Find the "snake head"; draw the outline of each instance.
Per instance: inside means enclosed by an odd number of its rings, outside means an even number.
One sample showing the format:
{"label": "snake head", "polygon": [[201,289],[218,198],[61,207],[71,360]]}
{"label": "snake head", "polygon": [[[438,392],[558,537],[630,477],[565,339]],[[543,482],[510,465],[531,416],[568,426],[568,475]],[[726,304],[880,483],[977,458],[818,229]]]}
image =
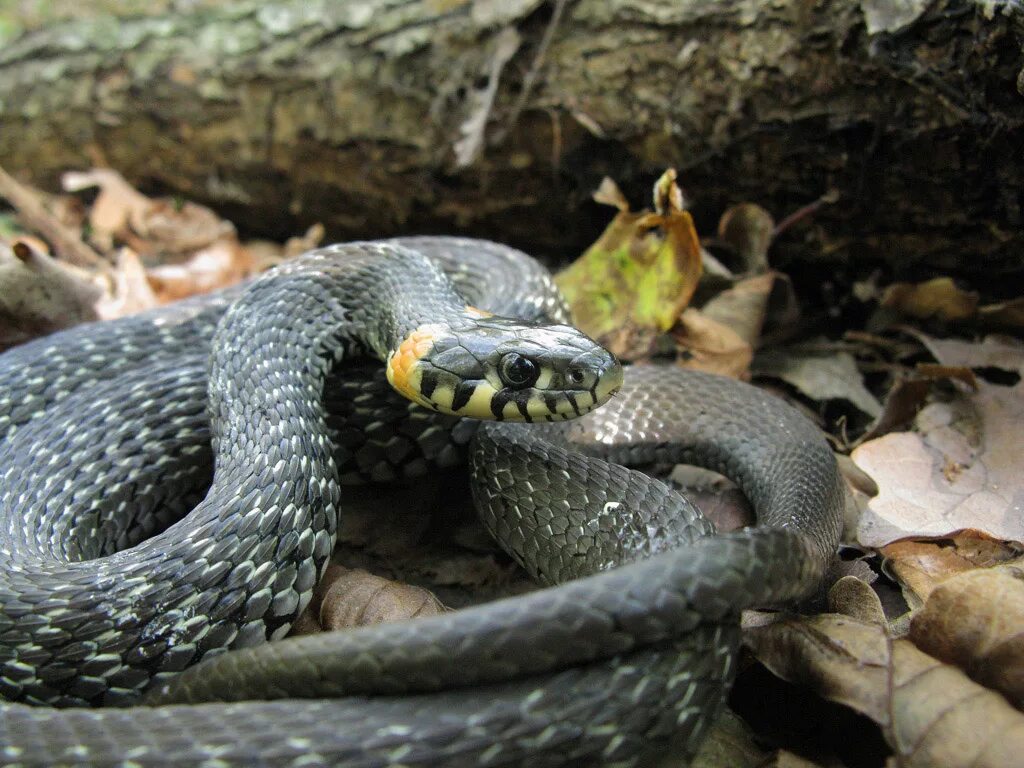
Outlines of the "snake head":
{"label": "snake head", "polygon": [[616,357],[580,331],[568,325],[542,325],[489,315],[473,310],[464,324],[424,324],[410,333],[388,357],[387,378],[394,388],[408,399],[439,412],[474,418],[523,421],[553,421],[575,418],[606,402],[622,386],[623,370]]}

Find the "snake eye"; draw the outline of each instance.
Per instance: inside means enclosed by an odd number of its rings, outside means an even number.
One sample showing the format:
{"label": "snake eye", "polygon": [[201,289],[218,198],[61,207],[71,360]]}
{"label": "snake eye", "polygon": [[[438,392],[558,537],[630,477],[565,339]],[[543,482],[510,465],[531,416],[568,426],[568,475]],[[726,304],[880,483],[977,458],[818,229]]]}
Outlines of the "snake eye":
{"label": "snake eye", "polygon": [[533,361],[513,352],[504,355],[499,362],[498,369],[499,376],[505,385],[514,389],[524,389],[535,384],[539,376],[539,369]]}

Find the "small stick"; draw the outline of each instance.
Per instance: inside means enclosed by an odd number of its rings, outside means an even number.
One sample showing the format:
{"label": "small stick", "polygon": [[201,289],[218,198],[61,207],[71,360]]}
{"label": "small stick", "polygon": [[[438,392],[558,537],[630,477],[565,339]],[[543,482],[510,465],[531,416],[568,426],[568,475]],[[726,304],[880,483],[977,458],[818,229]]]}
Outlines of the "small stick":
{"label": "small stick", "polygon": [[18,217],[25,227],[38,233],[51,243],[56,254],[73,264],[86,267],[106,267],[107,263],[100,255],[47,211],[34,192],[18,182],[0,166],[0,196],[6,198],[17,212]]}

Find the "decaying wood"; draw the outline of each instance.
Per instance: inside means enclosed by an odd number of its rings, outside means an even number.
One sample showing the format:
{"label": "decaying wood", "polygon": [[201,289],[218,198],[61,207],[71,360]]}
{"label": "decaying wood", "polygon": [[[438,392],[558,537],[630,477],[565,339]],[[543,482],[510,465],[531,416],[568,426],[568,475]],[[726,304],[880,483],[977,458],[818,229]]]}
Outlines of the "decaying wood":
{"label": "decaying wood", "polygon": [[[418,231],[482,233],[547,253],[575,254],[608,218],[588,198],[605,174],[616,178],[634,201],[644,200],[652,180],[667,166],[677,167],[705,232],[728,203],[751,199],[781,217],[833,191],[836,200],[786,232],[779,251],[791,256],[888,262],[909,273],[919,264],[941,271],[983,267],[991,274],[1020,268],[1024,131],[1023,15],[1016,3],[993,0],[762,2],[758,0],[578,0],[564,4],[553,25],[555,3],[534,0],[373,0],[314,4],[279,0],[122,21],[75,22],[30,33],[0,50],[0,156],[7,167],[54,186],[59,172],[103,160],[137,183],[214,205],[245,228],[280,235],[321,220],[335,238]],[[482,144],[476,148],[463,143],[482,122]]]}

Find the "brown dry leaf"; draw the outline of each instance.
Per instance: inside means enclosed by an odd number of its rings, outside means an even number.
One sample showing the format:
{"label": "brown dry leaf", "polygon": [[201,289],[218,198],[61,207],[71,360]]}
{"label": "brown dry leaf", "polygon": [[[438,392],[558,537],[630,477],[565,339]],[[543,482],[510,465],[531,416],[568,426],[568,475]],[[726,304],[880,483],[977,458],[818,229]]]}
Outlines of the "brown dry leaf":
{"label": "brown dry leaf", "polygon": [[1024,297],[994,304],[978,307],[977,313],[978,319],[990,326],[999,326],[1009,328],[1024,328]]}
{"label": "brown dry leaf", "polygon": [[1012,566],[1004,566],[975,570],[951,577],[933,590],[923,608],[911,621],[910,638],[921,650],[943,661],[958,666],[977,682],[1000,691],[1018,708],[1024,708],[1024,572],[1019,564]]}
{"label": "brown dry leaf", "polygon": [[941,277],[917,284],[905,283],[895,283],[885,288],[880,301],[881,306],[893,309],[907,316],[924,319],[935,317],[947,320],[961,320],[969,318],[974,314],[978,304],[978,293],[965,291],[957,287],[951,278]]}
{"label": "brown dry leaf", "polygon": [[69,192],[76,192],[98,186],[100,191],[92,205],[89,214],[89,221],[92,231],[92,238],[101,250],[107,252],[113,250],[115,238],[123,237],[129,230],[129,225],[133,216],[142,216],[152,200],[137,191],[116,171],[100,168],[85,172],[67,172],[62,177],[62,187]]}
{"label": "brown dry leaf", "polygon": [[118,172],[108,169],[94,169],[87,172],[71,172],[64,174],[62,181],[66,190],[75,191],[99,186],[100,192],[93,204],[89,218],[95,240],[105,250],[110,250],[115,241],[125,242],[140,255],[161,254],[188,254],[210,245],[223,238],[234,239],[234,227],[207,208],[194,203],[150,198],[138,192]]}
{"label": "brown dry leaf", "polygon": [[902,768],[1001,768],[1018,763],[1024,751],[1024,715],[1014,709],[1002,696],[975,683],[957,668],[944,664],[922,652],[908,640],[891,638],[883,627],[834,613],[804,618],[789,618],[747,630],[744,637],[758,659],[777,675],[793,683],[805,685],[824,698],[849,706],[878,723]]}
{"label": "brown dry leaf", "polygon": [[880,552],[886,559],[886,568],[902,586],[905,599],[912,609],[921,606],[936,587],[950,577],[979,568],[983,568],[1014,560],[1021,556],[1021,548],[1011,543],[994,539],[978,531],[964,530],[939,539],[908,539],[896,541],[881,548]]}
{"label": "brown dry leaf", "polygon": [[851,458],[878,483],[880,493],[869,501],[858,526],[858,541],[865,546],[879,547],[898,539],[926,536],[945,536],[960,529],[976,528],[995,538],[1013,541],[1024,541],[1024,476],[1020,468],[1020,456],[1024,454],[1024,433],[1019,426],[1024,420],[1024,384],[1006,388],[980,381],[977,393],[927,405],[916,417],[917,432],[895,432],[856,447]]}
{"label": "brown dry leaf", "polygon": [[50,257],[28,237],[14,241],[11,248],[0,247],[0,351],[52,332],[98,318],[95,306],[102,293],[86,272]]}
{"label": "brown dry leaf", "polygon": [[730,328],[752,349],[760,338],[776,277],[775,273],[767,273],[742,280],[712,298],[701,307],[701,313],[707,318]]}
{"label": "brown dry leaf", "polygon": [[249,250],[232,239],[223,239],[198,251],[187,261],[180,264],[163,264],[147,270],[147,277],[157,299],[161,304],[230,286],[255,273],[255,261]]}
{"label": "brown dry leaf", "polygon": [[829,588],[828,599],[829,608],[832,612],[843,614],[867,623],[886,624],[886,617],[880,599],[877,594],[867,582],[851,574],[840,578]]}
{"label": "brown dry leaf", "polygon": [[96,304],[97,315],[102,319],[112,319],[136,313],[157,306],[159,302],[150,285],[144,268],[137,254],[128,248],[123,248],[119,251],[114,270],[103,277],[107,284],[107,289],[104,295]]}
{"label": "brown dry leaf", "polygon": [[611,180],[603,183],[597,198],[619,207],[619,212],[598,240],[576,261],[556,276],[556,281],[569,302],[575,321],[581,328],[624,359],[634,359],[647,355],[658,335],[670,329],[692,296],[701,275],[701,248],[690,214],[681,208],[683,196],[675,182],[675,170],[668,170],[654,186],[654,206],[657,212],[632,213],[622,207],[621,193],[615,194]]}
{"label": "brown dry leaf", "polygon": [[678,358],[685,367],[737,378],[749,378],[749,367],[753,356],[752,347],[731,328],[707,317],[696,309],[688,308],[680,316],[678,323],[671,332],[682,355]]}
{"label": "brown dry leaf", "polygon": [[755,735],[747,724],[727,707],[714,722],[700,748],[691,761],[676,761],[669,757],[658,768],[673,768],[685,766],[692,768],[763,768],[768,757],[767,753],[758,746]]}
{"label": "brown dry leaf", "polygon": [[976,391],[978,382],[970,368],[959,366],[947,366],[921,363],[917,365],[912,375],[898,380],[890,389],[886,396],[882,412],[865,433],[857,442],[863,443],[888,433],[910,422],[924,404],[934,382],[944,380],[956,380]]}
{"label": "brown dry leaf", "polygon": [[767,254],[775,234],[775,221],[771,214],[759,205],[752,203],[741,203],[728,208],[719,220],[718,235],[721,240],[728,244],[741,260],[742,266],[741,272],[750,273],[760,272],[768,268]]}
{"label": "brown dry leaf", "polygon": [[759,354],[754,364],[754,374],[782,379],[813,400],[844,399],[868,415],[877,418],[882,412],[882,405],[864,386],[861,374],[852,355],[846,352],[832,352],[821,354],[813,350],[796,347],[771,349]]}

